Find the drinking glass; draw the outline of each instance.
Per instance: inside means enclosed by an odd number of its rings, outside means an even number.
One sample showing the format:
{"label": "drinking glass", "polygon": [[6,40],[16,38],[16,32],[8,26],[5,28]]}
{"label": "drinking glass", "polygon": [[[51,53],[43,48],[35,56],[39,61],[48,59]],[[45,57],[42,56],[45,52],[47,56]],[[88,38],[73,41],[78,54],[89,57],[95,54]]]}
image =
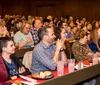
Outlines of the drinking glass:
{"label": "drinking glass", "polygon": [[57,74],[58,76],[62,76],[64,73],[64,62],[62,61],[58,61],[57,64]]}
{"label": "drinking glass", "polygon": [[74,72],[75,60],[76,59],[68,59],[68,71],[69,73]]}

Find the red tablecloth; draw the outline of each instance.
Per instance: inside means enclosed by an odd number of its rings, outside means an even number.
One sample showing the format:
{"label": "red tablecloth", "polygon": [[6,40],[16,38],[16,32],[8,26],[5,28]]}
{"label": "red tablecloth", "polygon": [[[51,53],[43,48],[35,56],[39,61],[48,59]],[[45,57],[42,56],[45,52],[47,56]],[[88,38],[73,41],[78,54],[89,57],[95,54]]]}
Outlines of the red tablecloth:
{"label": "red tablecloth", "polygon": [[[16,78],[18,79],[15,79],[7,81],[8,82],[13,82],[17,80],[23,81],[27,81],[21,78]],[[68,66],[65,66],[64,70],[64,74],[68,74]],[[57,75],[57,71],[53,71],[52,73],[54,76],[54,78],[59,77]],[[87,65],[91,64],[89,63],[88,60],[85,60],[83,63]],[[37,82],[41,82],[39,83],[44,82],[47,80],[37,80]],[[26,77],[33,78],[31,77],[33,76],[29,75]],[[0,84],[1,85],[1,82]]]}

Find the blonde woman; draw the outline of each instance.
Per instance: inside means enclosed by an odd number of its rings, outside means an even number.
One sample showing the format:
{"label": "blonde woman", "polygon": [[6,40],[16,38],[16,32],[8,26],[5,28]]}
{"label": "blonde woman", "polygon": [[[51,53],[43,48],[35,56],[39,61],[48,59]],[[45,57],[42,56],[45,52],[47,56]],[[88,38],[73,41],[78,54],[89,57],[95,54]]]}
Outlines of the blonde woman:
{"label": "blonde woman", "polygon": [[32,38],[32,36],[30,32],[31,28],[31,25],[28,23],[24,24],[23,23],[21,30],[17,32],[14,36],[14,41],[16,45],[18,45],[19,48],[26,48],[33,47],[34,46],[34,42]]}
{"label": "blonde woman", "polygon": [[9,35],[9,31],[8,33],[7,29],[3,23],[0,23],[0,37],[10,36]]}

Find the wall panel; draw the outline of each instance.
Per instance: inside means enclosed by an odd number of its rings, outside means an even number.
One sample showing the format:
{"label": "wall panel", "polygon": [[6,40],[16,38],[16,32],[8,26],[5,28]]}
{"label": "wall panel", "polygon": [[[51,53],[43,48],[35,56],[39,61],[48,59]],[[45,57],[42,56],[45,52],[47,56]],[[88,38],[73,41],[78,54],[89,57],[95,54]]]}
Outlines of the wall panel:
{"label": "wall panel", "polygon": [[61,16],[68,15],[72,15],[73,17],[81,19],[81,18],[86,17],[89,21],[96,20],[100,20],[100,0],[2,0],[0,3],[0,14],[4,14],[2,15],[9,14],[22,14],[26,15],[41,16],[39,15],[46,17],[44,16],[50,15],[59,17]]}

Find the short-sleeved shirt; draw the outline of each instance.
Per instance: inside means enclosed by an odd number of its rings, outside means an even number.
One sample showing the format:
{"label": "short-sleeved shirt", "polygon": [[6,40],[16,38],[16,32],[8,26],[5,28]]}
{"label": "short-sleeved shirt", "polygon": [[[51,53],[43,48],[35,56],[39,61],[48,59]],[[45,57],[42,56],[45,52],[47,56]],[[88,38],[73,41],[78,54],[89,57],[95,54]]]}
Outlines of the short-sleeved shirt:
{"label": "short-sleeved shirt", "polygon": [[40,42],[40,43],[36,45],[33,51],[32,56],[32,70],[31,68],[32,73],[39,72],[47,70],[55,70],[56,66],[56,64],[54,60],[53,59],[54,54],[55,50],[55,46],[54,45],[48,46],[47,46],[42,42]]}
{"label": "short-sleeved shirt", "polygon": [[[17,45],[18,44],[25,42],[28,38],[31,38],[33,41],[31,33],[30,32],[26,35],[23,33],[19,31],[14,35],[14,41]],[[31,42],[29,43],[24,46],[23,48],[27,48],[35,46],[34,45],[34,41]]]}

